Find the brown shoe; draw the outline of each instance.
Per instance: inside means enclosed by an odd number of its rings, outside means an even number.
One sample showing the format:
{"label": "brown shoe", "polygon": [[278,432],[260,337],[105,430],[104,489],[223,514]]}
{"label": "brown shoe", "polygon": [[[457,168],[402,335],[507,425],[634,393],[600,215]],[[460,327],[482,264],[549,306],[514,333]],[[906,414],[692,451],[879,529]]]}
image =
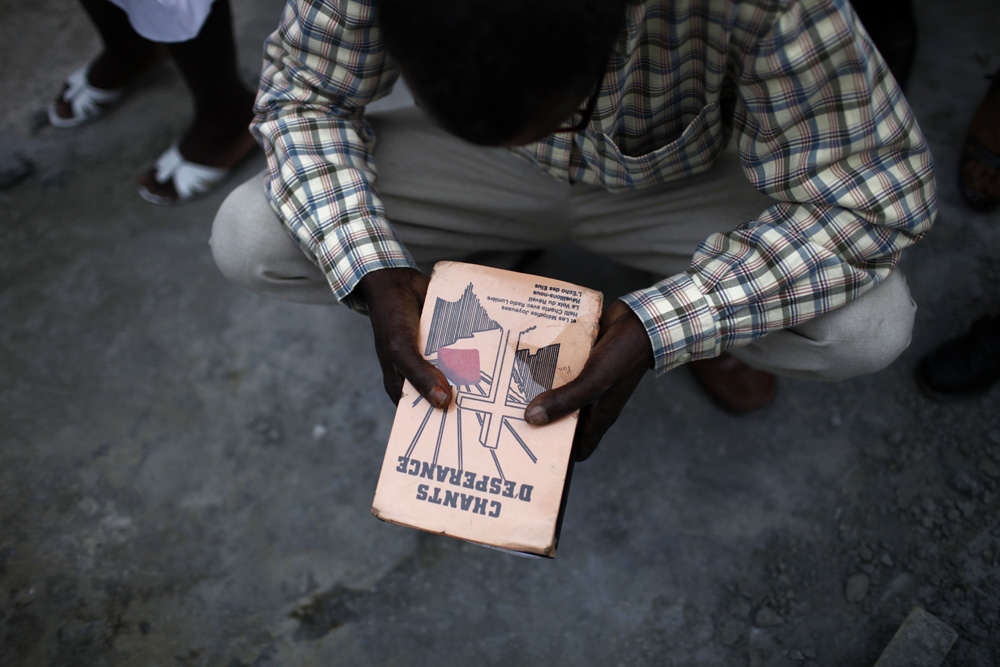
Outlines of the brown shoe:
{"label": "brown shoe", "polygon": [[742,414],[765,407],[773,400],[776,392],[776,378],[772,374],[752,368],[727,353],[722,353],[719,357],[692,362],[688,364],[698,383],[717,404],[727,411],[736,414]]}

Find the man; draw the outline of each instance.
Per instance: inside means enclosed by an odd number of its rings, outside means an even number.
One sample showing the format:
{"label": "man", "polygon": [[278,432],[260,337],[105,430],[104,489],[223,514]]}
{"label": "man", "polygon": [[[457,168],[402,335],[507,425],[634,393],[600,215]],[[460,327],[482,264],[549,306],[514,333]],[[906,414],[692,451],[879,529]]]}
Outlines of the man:
{"label": "man", "polygon": [[[370,316],[387,392],[397,400],[405,377],[436,407],[447,406],[451,393],[445,377],[419,355],[416,337],[427,280],[414,261],[452,258],[480,250],[521,250],[570,241],[664,278],[654,285],[623,296],[606,308],[592,357],[575,381],[534,398],[525,419],[540,426],[581,408],[576,457],[589,457],[649,367],[662,374],[688,362],[715,398],[737,412],[758,407],[773,393],[772,373],[833,380],[879,370],[908,346],[914,307],[896,263],[902,250],[924,235],[936,212],[932,166],[926,145],[897,86],[845,0],[753,1],[695,0],[519,0],[339,1],[299,0],[288,4],[280,28],[268,39],[254,131],[269,156],[267,176],[236,189],[217,216],[212,245],[221,270],[233,281],[265,294],[320,304],[341,302]],[[366,119],[363,107],[388,92],[401,71],[421,109]]]}

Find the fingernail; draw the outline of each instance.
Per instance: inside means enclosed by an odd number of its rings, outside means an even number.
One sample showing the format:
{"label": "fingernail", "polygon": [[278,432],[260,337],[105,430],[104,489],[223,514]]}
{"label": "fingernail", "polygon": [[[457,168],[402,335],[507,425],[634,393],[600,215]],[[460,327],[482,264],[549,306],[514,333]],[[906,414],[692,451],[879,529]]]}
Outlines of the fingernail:
{"label": "fingernail", "polygon": [[431,401],[435,407],[443,407],[450,396],[448,392],[439,387],[436,387],[431,390]]}
{"label": "fingernail", "polygon": [[548,417],[546,411],[542,406],[537,405],[527,409],[525,416],[527,423],[534,425],[544,425],[548,423]]}

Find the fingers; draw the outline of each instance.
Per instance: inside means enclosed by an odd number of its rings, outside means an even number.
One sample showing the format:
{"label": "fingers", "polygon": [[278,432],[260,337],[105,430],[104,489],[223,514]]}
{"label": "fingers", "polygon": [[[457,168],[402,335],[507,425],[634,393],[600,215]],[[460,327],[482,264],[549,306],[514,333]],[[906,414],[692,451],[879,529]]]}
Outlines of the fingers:
{"label": "fingers", "polygon": [[[394,371],[398,372],[400,393],[402,389],[402,378],[408,379],[417,391],[435,407],[446,408],[451,400],[451,390],[450,385],[442,372],[423,358],[417,346],[418,338],[416,334],[410,335],[395,328],[388,336],[384,349],[389,362]],[[386,367],[382,367],[385,377]]]}
{"label": "fingers", "polygon": [[400,334],[394,331],[387,342],[383,337],[381,345],[376,341],[376,350],[383,376],[383,384],[387,394],[394,403],[398,403],[402,395],[405,380],[409,379],[416,390],[435,407],[446,408],[450,402],[451,394],[450,386],[443,374],[431,364],[425,361],[419,354],[412,353],[419,349],[414,346],[409,350],[406,346],[406,339]]}
{"label": "fingers", "polygon": [[580,374],[572,381],[563,386],[540,394],[528,406],[525,415],[528,422],[535,425],[542,425],[561,418],[595,402],[606,394],[625,377],[637,374],[641,377],[645,370],[652,366],[652,347],[646,331],[638,317],[622,302],[616,302],[602,315],[601,328],[597,342]]}
{"label": "fingers", "polygon": [[382,372],[384,389],[392,401],[397,405],[401,396],[404,383],[404,377],[397,370],[388,355],[384,354],[380,345],[376,344],[376,352]]}
{"label": "fingers", "polygon": [[383,384],[391,399],[397,404],[402,392],[404,378],[410,381],[419,393],[433,405],[440,408],[447,407],[451,399],[451,388],[443,373],[424,359],[419,350],[419,321],[428,281],[424,275],[414,269],[386,269],[368,273],[358,285],[368,305],[376,349],[383,375]]}
{"label": "fingers", "polygon": [[645,374],[646,369],[642,369],[638,372],[624,377],[593,403],[582,409],[575,436],[573,449],[575,461],[584,461],[592,455],[609,429],[617,420],[632,394]]}
{"label": "fingers", "polygon": [[555,421],[597,401],[599,397],[611,388],[614,383],[612,364],[605,360],[596,359],[592,356],[576,379],[563,386],[540,394],[530,403],[525,413],[526,422],[538,426]]}
{"label": "fingers", "polygon": [[627,401],[653,362],[652,347],[646,331],[638,317],[622,302],[616,302],[603,314],[598,341],[585,366],[577,378],[563,386],[540,394],[529,405],[525,413],[526,420],[533,425],[544,425],[581,409],[575,439],[575,456],[580,460],[587,458],[596,448],[602,437],[616,420]]}
{"label": "fingers", "polygon": [[402,377],[408,378],[420,394],[425,395],[442,385],[447,388],[447,382],[436,368],[423,358],[418,347],[419,331],[416,325],[419,320],[419,310],[408,315],[398,312],[393,318],[379,326],[376,335],[377,343],[388,366]]}

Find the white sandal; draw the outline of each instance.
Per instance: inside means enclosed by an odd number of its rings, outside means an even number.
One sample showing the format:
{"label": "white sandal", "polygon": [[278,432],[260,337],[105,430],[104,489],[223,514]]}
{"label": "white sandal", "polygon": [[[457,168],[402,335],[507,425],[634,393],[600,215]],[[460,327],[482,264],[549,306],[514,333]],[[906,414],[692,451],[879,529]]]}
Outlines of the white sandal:
{"label": "white sandal", "polygon": [[120,100],[125,91],[125,87],[111,90],[96,88],[88,83],[89,65],[85,65],[70,74],[66,81],[66,87],[60,95],[60,99],[68,103],[72,109],[73,117],[65,118],[59,115],[57,111],[57,103],[53,102],[49,107],[48,112],[49,123],[58,128],[72,128],[96,120],[107,113],[112,105]]}
{"label": "white sandal", "polygon": [[139,193],[142,198],[151,203],[162,205],[180,204],[209,193],[229,176],[232,168],[212,167],[198,164],[185,160],[179,150],[178,145],[174,143],[157,161],[155,167],[155,181],[164,184],[172,180],[177,197],[166,197],[154,193],[140,184]]}

